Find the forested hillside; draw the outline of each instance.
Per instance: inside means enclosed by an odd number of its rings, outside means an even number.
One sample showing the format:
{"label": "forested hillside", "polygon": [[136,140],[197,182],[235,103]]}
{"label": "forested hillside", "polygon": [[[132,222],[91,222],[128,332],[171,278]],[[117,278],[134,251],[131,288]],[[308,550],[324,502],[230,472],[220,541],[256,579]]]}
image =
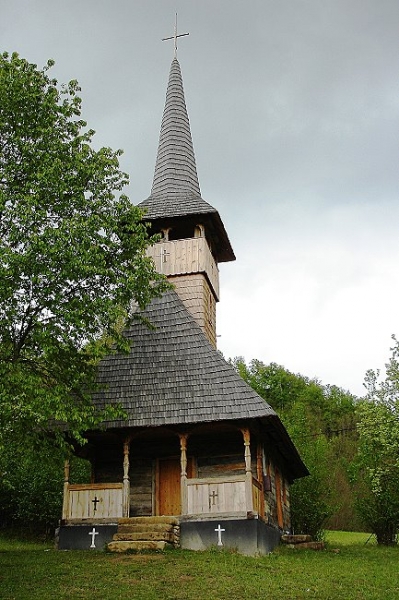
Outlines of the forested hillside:
{"label": "forested hillside", "polygon": [[333,385],[324,385],[320,382],[289,371],[283,367],[274,363],[267,365],[258,360],[252,360],[248,365],[240,357],[231,362],[240,375],[276,410],[293,439],[311,475],[296,482],[291,489],[291,502],[293,526],[296,531],[309,533],[317,537],[321,536],[323,528],[347,530],[359,530],[362,526],[355,512],[353,488],[350,483],[351,469],[358,449],[357,420],[357,409],[358,399],[348,392]]}

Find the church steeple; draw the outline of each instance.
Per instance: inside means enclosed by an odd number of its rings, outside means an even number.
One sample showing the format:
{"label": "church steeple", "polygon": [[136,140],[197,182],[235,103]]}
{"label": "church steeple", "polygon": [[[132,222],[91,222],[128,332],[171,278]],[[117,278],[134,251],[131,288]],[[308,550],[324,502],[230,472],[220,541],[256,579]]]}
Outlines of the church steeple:
{"label": "church steeple", "polygon": [[178,294],[188,309],[203,329],[211,343],[216,347],[216,303],[219,299],[219,280],[218,263],[236,259],[222,221],[217,210],[201,197],[188,115],[186,107],[180,65],[175,56],[171,65],[168,83],[151,194],[139,207],[145,210],[145,220],[151,224],[152,233],[161,233],[162,240],[149,249],[149,255],[153,258],[158,270],[166,275],[173,283]]}
{"label": "church steeple", "polygon": [[205,235],[216,262],[224,262],[236,259],[225,229],[217,210],[201,197],[190,127],[185,101],[182,77],[179,63],[176,57],[172,61],[167,89],[165,106],[162,120],[153,182],[150,196],[138,205],[146,211],[146,220],[152,223],[154,232],[160,232],[169,228],[179,229],[183,226],[194,227],[200,222],[205,228]]}
{"label": "church steeple", "polygon": [[200,196],[200,191],[189,121],[186,107],[180,66],[178,60],[174,58],[171,65],[165,105],[162,121],[151,196],[173,196],[186,197],[193,194]]}

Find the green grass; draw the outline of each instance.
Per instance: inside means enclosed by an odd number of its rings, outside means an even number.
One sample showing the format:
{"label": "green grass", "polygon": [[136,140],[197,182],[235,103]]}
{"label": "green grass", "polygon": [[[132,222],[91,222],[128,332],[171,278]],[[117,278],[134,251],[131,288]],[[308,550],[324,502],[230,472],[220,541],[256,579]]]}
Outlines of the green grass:
{"label": "green grass", "polygon": [[342,546],[353,545],[360,545],[364,544],[371,545],[376,545],[376,537],[367,533],[354,532],[334,531],[327,531],[325,538],[326,541],[330,547],[334,545]]}
{"label": "green grass", "polygon": [[[12,535],[8,535],[0,534],[0,553],[12,551],[17,552],[24,551],[49,550],[54,548],[54,543],[50,542],[46,544],[42,542],[37,540],[33,541],[34,540],[28,538],[18,537],[14,534]],[[1,570],[0,572],[0,582],[1,580]],[[0,565],[1,563],[1,557],[0,559]],[[0,589],[1,592],[1,586]]]}
{"label": "green grass", "polygon": [[399,596],[399,548],[381,548],[370,542],[365,544],[368,534],[350,534],[342,532],[329,532],[327,549],[322,552],[293,550],[281,547],[269,556],[253,558],[222,551],[195,552],[176,550],[161,553],[118,555],[92,551],[56,551],[49,545],[0,539],[0,599],[5,600],[70,600],[79,599],[117,600],[122,599],[161,600],[257,600],[269,598],[276,600],[322,599],[345,600],[397,600]]}

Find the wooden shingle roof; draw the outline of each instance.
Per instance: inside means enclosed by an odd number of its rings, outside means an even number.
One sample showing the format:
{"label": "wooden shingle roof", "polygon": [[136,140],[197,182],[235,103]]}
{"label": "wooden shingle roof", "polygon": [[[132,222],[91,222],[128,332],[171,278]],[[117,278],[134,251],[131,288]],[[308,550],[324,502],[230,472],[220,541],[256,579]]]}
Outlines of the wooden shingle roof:
{"label": "wooden shingle roof", "polygon": [[128,427],[155,426],[266,417],[275,414],[274,410],[250,388],[209,342],[202,330],[187,310],[175,291],[169,291],[160,298],[153,300],[142,315],[152,323],[153,329],[138,320],[125,333],[131,344],[131,353],[110,355],[101,362],[98,373],[98,382],[107,386],[105,390],[95,394],[94,399],[97,404],[110,403],[120,403],[126,414],[126,418],[106,423],[106,427]]}
{"label": "wooden shingle roof", "polygon": [[293,479],[309,474],[275,411],[251,388],[244,381],[209,342],[202,330],[187,310],[176,292],[172,290],[151,302],[142,315],[152,323],[153,329],[137,319],[125,333],[132,345],[129,354],[112,354],[101,361],[98,371],[98,382],[105,387],[93,395],[94,402],[100,408],[106,404],[119,403],[125,412],[124,417],[103,423],[106,429],[120,429],[194,424],[199,423],[243,421],[253,420],[259,422],[287,464]]}

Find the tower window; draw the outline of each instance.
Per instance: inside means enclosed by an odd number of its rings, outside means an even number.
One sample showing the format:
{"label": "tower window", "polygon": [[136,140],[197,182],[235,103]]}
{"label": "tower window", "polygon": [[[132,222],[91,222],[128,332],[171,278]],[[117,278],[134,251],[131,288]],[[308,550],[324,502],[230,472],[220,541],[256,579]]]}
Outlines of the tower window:
{"label": "tower window", "polygon": [[205,229],[203,225],[199,224],[197,224],[194,229],[194,237],[198,238],[203,237],[205,237]]}
{"label": "tower window", "polygon": [[186,239],[195,237],[194,226],[190,224],[179,224],[169,229],[169,240],[174,241],[172,240]]}

